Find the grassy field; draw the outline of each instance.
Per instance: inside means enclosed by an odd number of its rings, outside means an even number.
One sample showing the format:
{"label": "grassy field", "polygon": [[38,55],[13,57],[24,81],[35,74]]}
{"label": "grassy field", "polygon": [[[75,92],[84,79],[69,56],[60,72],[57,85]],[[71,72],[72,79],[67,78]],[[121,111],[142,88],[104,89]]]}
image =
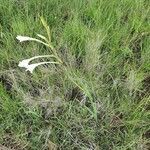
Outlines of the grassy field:
{"label": "grassy field", "polygon": [[[5,147],[17,150],[54,150],[58,149],[67,150],[148,150],[150,147],[150,57],[150,13],[149,0],[0,0],[0,148]],[[21,35],[35,37],[39,34],[46,36],[46,32],[40,20],[41,15],[45,19],[50,28],[51,34],[51,41],[61,59],[64,63],[65,69],[60,65],[42,65],[36,68],[33,74],[26,72],[24,68],[18,68],[19,61],[25,59],[38,55],[44,55],[51,54],[51,50],[45,46],[35,42],[26,42],[20,43],[16,38],[17,35]],[[40,59],[42,62],[46,59]],[[47,62],[50,59],[46,58]]]}

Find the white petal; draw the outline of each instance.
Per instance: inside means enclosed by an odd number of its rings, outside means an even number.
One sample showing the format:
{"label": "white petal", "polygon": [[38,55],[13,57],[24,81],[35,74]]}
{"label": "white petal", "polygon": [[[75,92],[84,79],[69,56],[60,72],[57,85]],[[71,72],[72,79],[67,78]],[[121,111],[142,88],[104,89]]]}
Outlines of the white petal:
{"label": "white petal", "polygon": [[45,64],[61,64],[58,62],[39,62],[41,63],[31,64],[26,67],[27,68],[26,71],[31,71],[29,72],[33,73],[33,71],[37,66]]}
{"label": "white petal", "polygon": [[29,59],[25,59],[27,60],[23,60],[19,62],[18,66],[21,67],[25,67],[25,69],[28,65],[30,61]]}
{"label": "white petal", "polygon": [[19,40],[20,42],[29,41],[36,41],[36,42],[44,44],[45,46],[49,46],[50,45],[38,39],[26,36],[17,35],[19,36],[16,37],[18,41]]}
{"label": "white petal", "polygon": [[26,71],[30,71],[30,73],[33,73],[33,70],[39,65],[37,64],[30,64],[32,65],[28,65]]}
{"label": "white petal", "polygon": [[26,69],[29,64],[30,62],[31,61],[38,58],[49,57],[56,57],[53,55],[38,55],[40,56],[35,56],[28,59],[25,59],[19,62],[18,66],[21,67],[25,67]]}
{"label": "white petal", "polygon": [[18,35],[16,38],[18,38],[16,39],[20,41],[20,42],[32,40],[33,39],[27,36],[22,36]]}

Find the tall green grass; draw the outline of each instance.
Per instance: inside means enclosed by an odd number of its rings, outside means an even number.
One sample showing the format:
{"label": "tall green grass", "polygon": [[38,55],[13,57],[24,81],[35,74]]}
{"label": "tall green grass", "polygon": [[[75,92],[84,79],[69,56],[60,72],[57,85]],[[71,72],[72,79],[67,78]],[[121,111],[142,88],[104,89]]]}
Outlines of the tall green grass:
{"label": "tall green grass", "polygon": [[[149,146],[149,125],[150,120],[149,116],[150,88],[150,53],[149,49],[150,41],[150,9],[148,0],[62,0],[26,0],[0,0],[0,80],[1,84],[0,89],[0,144],[9,148],[33,150],[60,149],[68,150],[72,149],[113,150],[148,150]],[[44,17],[50,27],[52,39],[52,43],[65,64],[67,68],[65,72],[58,66],[50,65],[46,65],[38,67],[33,74],[28,73],[18,67],[18,61],[38,55],[50,54],[50,50],[44,46],[34,42],[20,43],[16,40],[16,35],[25,35],[35,37],[37,33],[47,35],[40,21],[40,16]]]}

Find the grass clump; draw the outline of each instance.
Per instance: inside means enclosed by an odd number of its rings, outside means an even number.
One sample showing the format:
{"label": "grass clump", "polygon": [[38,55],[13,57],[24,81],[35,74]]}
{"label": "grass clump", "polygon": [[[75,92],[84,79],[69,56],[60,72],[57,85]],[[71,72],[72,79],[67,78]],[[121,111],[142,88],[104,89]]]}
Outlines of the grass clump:
{"label": "grass clump", "polygon": [[[123,1],[115,0],[108,1],[100,0],[85,1],[79,0],[44,0],[46,1],[36,0],[24,1],[18,0],[8,1],[0,0],[0,69],[0,150],[2,146],[18,150],[29,149],[33,150],[54,149],[80,149],[105,150],[109,149],[116,150],[149,150],[149,130],[150,74],[149,44],[150,39],[149,24],[149,8],[148,1],[140,0],[127,0]],[[18,67],[19,61],[28,58],[39,55],[51,55],[52,49],[38,43],[32,42],[19,43],[15,38],[18,35],[34,37],[38,34],[45,36],[47,33],[40,20],[39,16],[43,16],[49,26],[51,34],[48,39],[56,50],[57,54],[57,58],[51,58],[54,62],[60,59],[64,63],[65,69],[60,65],[41,65],[31,74]],[[49,61],[50,58],[39,58],[40,61]]]}

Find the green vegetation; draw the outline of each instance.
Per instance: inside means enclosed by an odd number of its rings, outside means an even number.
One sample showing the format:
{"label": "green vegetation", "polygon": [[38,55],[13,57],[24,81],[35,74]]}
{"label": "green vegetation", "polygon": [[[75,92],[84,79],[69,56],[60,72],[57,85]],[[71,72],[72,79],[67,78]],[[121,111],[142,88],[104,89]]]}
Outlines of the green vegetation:
{"label": "green vegetation", "polygon": [[[149,139],[150,135],[150,115],[149,111],[150,95],[150,14],[149,0],[25,0],[0,0],[0,150],[2,145],[17,150],[56,150],[56,149],[69,150],[148,150],[150,145]],[[18,67],[18,61],[40,55],[51,55],[51,50],[47,47],[35,42],[27,42],[19,43],[16,39],[16,35],[21,35],[35,37],[39,34],[46,36],[47,34],[40,20],[40,16],[43,16],[50,28],[51,36],[51,41],[57,52],[58,56],[64,62],[65,68],[63,70],[61,65],[48,64],[37,67],[32,74]],[[55,58],[39,58],[40,61],[47,61],[51,60],[56,61]]]}

